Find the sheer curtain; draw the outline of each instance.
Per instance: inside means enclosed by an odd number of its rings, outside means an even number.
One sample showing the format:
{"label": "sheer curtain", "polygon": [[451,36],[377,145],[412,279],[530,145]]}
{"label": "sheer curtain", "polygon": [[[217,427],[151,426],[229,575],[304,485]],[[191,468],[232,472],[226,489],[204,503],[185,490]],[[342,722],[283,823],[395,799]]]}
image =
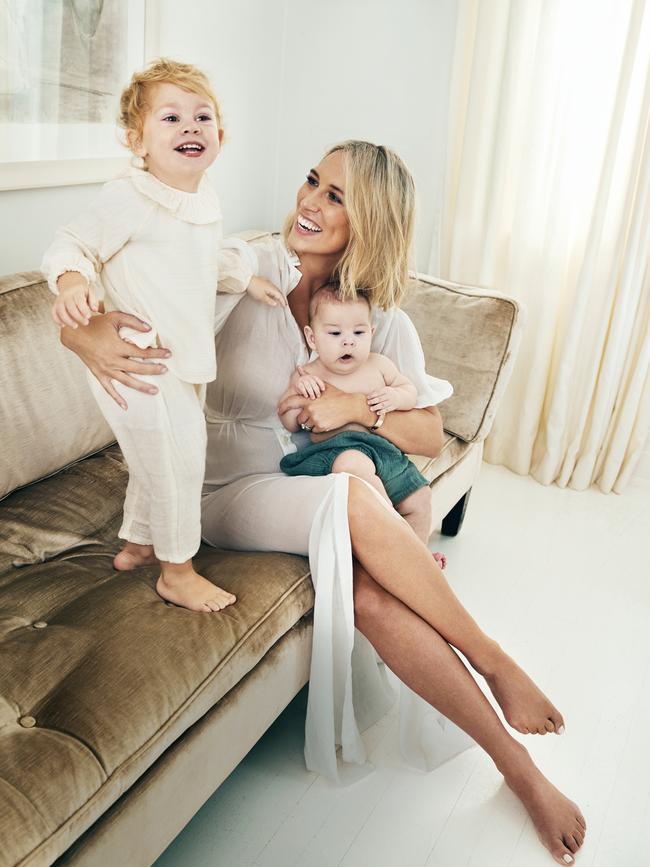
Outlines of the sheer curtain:
{"label": "sheer curtain", "polygon": [[460,0],[452,87],[444,204],[428,270],[458,282],[491,286],[522,300],[528,312],[517,366],[486,446],[486,459],[542,481],[583,490],[595,481],[603,492],[621,492],[631,477],[650,431],[650,4],[642,0]]}

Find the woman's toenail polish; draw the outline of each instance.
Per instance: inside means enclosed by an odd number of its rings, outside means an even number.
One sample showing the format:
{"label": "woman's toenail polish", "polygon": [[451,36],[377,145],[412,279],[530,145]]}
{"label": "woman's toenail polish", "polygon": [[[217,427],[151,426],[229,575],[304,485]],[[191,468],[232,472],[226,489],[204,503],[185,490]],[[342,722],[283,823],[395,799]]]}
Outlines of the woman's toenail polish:
{"label": "woman's toenail polish", "polygon": [[564,734],[565,730],[565,729],[564,725],[561,725],[557,732],[559,736],[560,735]]}
{"label": "woman's toenail polish", "polygon": [[566,854],[562,857],[566,864],[573,863],[573,859],[574,860],[572,856],[568,854]]}

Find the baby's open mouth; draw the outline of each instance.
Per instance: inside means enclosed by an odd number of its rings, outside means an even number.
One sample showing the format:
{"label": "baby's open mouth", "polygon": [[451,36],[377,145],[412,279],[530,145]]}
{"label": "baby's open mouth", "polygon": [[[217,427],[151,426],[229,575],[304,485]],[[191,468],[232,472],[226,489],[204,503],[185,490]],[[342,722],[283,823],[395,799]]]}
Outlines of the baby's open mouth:
{"label": "baby's open mouth", "polygon": [[345,354],[341,356],[339,360],[346,361],[352,360],[353,359],[353,355],[349,354]]}

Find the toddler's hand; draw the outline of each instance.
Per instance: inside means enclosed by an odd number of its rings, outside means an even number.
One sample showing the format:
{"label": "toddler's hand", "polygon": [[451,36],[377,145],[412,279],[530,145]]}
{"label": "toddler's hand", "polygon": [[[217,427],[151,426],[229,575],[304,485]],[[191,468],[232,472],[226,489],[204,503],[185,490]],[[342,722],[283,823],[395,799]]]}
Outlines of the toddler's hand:
{"label": "toddler's hand", "polygon": [[386,387],[373,391],[367,395],[367,402],[370,409],[381,415],[387,412],[393,411],[398,408],[398,393],[396,389],[387,385]]}
{"label": "toddler's hand", "polygon": [[76,329],[79,324],[88,325],[91,315],[98,311],[98,302],[91,288],[83,277],[66,287],[61,288],[52,308],[52,316],[55,323],[61,327],[68,326]]}
{"label": "toddler's hand", "polygon": [[325,390],[325,383],[318,377],[307,374],[303,374],[298,377],[295,383],[296,388],[302,396],[312,399],[318,399]]}
{"label": "toddler's hand", "polygon": [[285,297],[279,289],[267,279],[255,276],[251,278],[247,288],[247,293],[256,300],[271,306],[286,306],[287,302]]}

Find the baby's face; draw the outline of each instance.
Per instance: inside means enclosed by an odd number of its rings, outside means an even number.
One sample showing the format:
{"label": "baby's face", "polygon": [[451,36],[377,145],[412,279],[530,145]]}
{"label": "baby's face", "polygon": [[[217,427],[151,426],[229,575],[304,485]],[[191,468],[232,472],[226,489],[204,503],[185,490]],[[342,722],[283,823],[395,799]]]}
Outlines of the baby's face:
{"label": "baby's face", "polygon": [[342,374],[352,373],[368,360],[371,348],[372,330],[368,304],[364,302],[333,303],[324,301],[319,306],[311,326],[305,329],[308,342],[311,348],[315,350],[324,366],[333,373]]}
{"label": "baby's face", "polygon": [[214,105],[202,95],[186,91],[169,82],[154,85],[148,94],[149,108],[146,115],[141,139],[130,144],[136,154],[144,158],[148,170],[165,184],[182,190],[195,191],[205,170],[212,164],[220,150],[221,136]]}

